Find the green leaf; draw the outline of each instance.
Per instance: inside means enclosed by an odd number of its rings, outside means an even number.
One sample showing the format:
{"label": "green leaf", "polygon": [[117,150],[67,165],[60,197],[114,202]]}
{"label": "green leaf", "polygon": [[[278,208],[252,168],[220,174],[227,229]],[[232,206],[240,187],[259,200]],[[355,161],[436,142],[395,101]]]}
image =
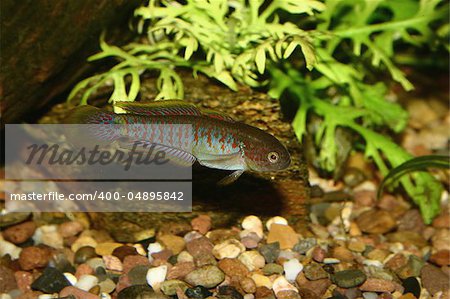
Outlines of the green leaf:
{"label": "green leaf", "polygon": [[259,47],[257,51],[256,52],[255,62],[259,73],[262,74],[264,73],[266,61],[266,57],[265,50],[263,47]]}

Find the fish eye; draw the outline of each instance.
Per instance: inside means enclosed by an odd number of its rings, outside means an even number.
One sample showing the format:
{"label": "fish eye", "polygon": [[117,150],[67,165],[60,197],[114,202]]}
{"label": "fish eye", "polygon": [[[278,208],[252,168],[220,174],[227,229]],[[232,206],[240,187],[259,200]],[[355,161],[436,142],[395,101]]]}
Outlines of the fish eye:
{"label": "fish eye", "polygon": [[268,158],[269,162],[274,163],[276,163],[277,162],[279,158],[279,154],[276,152],[271,152],[268,154]]}

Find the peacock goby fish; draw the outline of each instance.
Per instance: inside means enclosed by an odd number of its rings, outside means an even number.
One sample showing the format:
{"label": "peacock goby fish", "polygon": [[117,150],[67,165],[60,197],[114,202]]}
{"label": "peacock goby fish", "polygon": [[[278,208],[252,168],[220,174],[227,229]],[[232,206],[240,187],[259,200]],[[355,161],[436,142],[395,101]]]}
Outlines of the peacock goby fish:
{"label": "peacock goby fish", "polygon": [[[217,112],[199,109],[194,105],[180,100],[167,100],[147,103],[129,102],[116,102],[115,107],[120,108],[127,113],[120,114],[100,109],[93,106],[86,105],[75,108],[65,122],[75,124],[139,124],[140,130],[126,129],[127,127],[103,134],[98,138],[107,138],[112,141],[126,138],[135,142],[140,142],[148,144],[155,144],[172,158],[187,166],[193,164],[196,160],[200,164],[207,167],[233,171],[230,175],[221,180],[219,184],[225,185],[233,182],[238,179],[243,172],[248,171],[262,172],[267,171],[276,171],[286,169],[290,164],[290,154],[280,141],[270,134],[252,126],[234,120],[228,116]],[[191,133],[184,131],[182,126],[174,126],[174,130],[166,130],[162,133],[155,128],[162,125],[168,126],[181,124],[191,125]]]}

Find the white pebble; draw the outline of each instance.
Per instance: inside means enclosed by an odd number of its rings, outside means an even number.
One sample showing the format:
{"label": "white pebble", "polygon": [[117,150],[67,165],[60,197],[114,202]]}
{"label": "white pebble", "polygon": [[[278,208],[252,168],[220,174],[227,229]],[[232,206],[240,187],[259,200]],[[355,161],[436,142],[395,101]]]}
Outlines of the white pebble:
{"label": "white pebble", "polygon": [[193,256],[188,252],[187,251],[183,251],[179,253],[177,257],[177,261],[178,263],[187,262],[193,262],[194,260]]}
{"label": "white pebble", "polygon": [[272,287],[275,294],[276,295],[281,291],[290,290],[294,290],[292,291],[298,292],[297,288],[296,288],[291,284],[288,282],[284,276],[280,276],[274,280],[273,283]]}
{"label": "white pebble", "polygon": [[168,269],[166,265],[162,265],[154,268],[150,268],[147,273],[146,276],[147,283],[156,291],[159,291],[161,283],[164,282],[167,273],[167,269]]}
{"label": "white pebble", "polygon": [[252,294],[246,294],[242,297],[245,299],[253,299],[256,297]]}
{"label": "white pebble", "polygon": [[373,260],[367,259],[363,261],[363,265],[368,266],[373,266],[378,268],[382,268],[384,267],[383,263],[377,260]]}
{"label": "white pebble", "polygon": [[136,244],[134,244],[133,247],[137,249],[136,250],[139,255],[146,256],[147,254],[144,248],[143,248],[142,244],[138,243]]}
{"label": "white pebble", "polygon": [[278,258],[281,258],[289,260],[297,257],[298,255],[299,254],[290,250],[281,250],[278,256]]}
{"label": "white pebble", "polygon": [[397,243],[393,243],[389,246],[389,250],[393,253],[402,253],[405,249],[403,244],[399,242],[395,242]]}
{"label": "white pebble", "polygon": [[283,263],[283,266],[285,274],[286,279],[291,282],[295,281],[295,280],[297,276],[303,269],[303,265],[296,259],[291,259]]}
{"label": "white pebble", "polygon": [[[188,243],[203,236],[202,234],[196,231],[193,231],[189,232],[183,237],[186,243]],[[209,234],[205,235],[208,236],[208,235]]]}
{"label": "white pebble", "polygon": [[111,299],[111,296],[107,293],[101,293],[100,295],[100,299]]}
{"label": "white pebble", "polygon": [[163,249],[162,245],[160,243],[156,242],[152,243],[150,243],[147,248],[148,252],[148,258],[151,263],[153,260],[152,254],[154,253],[161,252]]}
{"label": "white pebble", "polygon": [[71,273],[67,272],[64,272],[63,274],[70,283],[72,286],[76,285],[77,281],[78,281],[76,277]]}
{"label": "white pebble", "polygon": [[87,274],[81,276],[75,286],[76,287],[80,289],[85,291],[89,291],[90,289],[98,284],[98,278],[95,276]]}
{"label": "white pebble", "polygon": [[7,254],[9,254],[13,260],[18,259],[21,251],[22,251],[22,249],[14,244],[10,242],[4,240],[0,240],[0,257],[2,257],[6,255]]}
{"label": "white pebble", "polygon": [[214,246],[212,250],[213,255],[218,259],[230,258],[234,258],[238,257],[241,253],[245,251],[245,247],[242,243],[235,239],[230,239],[225,241]]}
{"label": "white pebble", "polygon": [[377,293],[371,292],[365,292],[362,294],[364,299],[377,299],[378,297]]}
{"label": "white pebble", "polygon": [[365,181],[358,185],[353,189],[353,192],[364,191],[376,191],[378,187],[377,187],[373,181],[368,181],[370,180],[366,181]]}
{"label": "white pebble", "polygon": [[341,261],[339,259],[333,258],[324,258],[323,263],[326,264],[339,264]]}
{"label": "white pebble", "polygon": [[58,298],[60,297],[56,294],[42,294],[37,297],[39,299],[51,299]]}
{"label": "white pebble", "polygon": [[0,294],[0,299],[12,299],[11,295],[5,293],[1,293],[3,294]]}
{"label": "white pebble", "polygon": [[263,224],[261,220],[256,216],[250,215],[252,216],[248,216],[243,219],[242,224],[243,229],[251,232],[255,232],[261,239],[263,236]]}
{"label": "white pebble", "polygon": [[266,222],[266,226],[267,230],[270,230],[271,225],[275,223],[278,224],[284,225],[288,225],[288,221],[284,218],[280,216],[276,216],[271,218]]}
{"label": "white pebble", "polygon": [[252,251],[246,251],[241,254],[238,258],[249,270],[249,271],[253,271],[260,268],[264,267],[265,263],[265,259],[264,258],[259,252],[255,250],[250,250]]}

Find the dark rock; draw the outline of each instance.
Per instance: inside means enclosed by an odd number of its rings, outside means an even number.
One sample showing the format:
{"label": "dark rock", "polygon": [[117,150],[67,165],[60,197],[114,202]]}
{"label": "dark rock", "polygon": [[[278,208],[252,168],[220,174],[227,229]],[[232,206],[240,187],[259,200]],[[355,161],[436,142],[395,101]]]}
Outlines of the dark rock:
{"label": "dark rock", "polygon": [[356,269],[348,269],[350,270],[345,270],[337,272],[331,276],[333,282],[342,288],[350,288],[358,286],[365,282],[367,278],[366,274],[360,270]]}
{"label": "dark rock", "polygon": [[314,238],[307,238],[299,241],[293,248],[293,250],[301,254],[304,254],[309,250],[314,247],[317,243],[316,239]]}
{"label": "dark rock", "polygon": [[129,255],[137,255],[138,253],[135,247],[124,245],[119,247],[118,247],[113,250],[112,255],[117,257],[119,258],[122,263],[124,259],[124,258]]}
{"label": "dark rock", "polygon": [[71,285],[70,283],[63,274],[63,273],[54,268],[48,267],[44,269],[44,270],[41,276],[40,276],[30,285],[33,290],[41,291],[45,293],[58,293],[64,288]]}
{"label": "dark rock", "polygon": [[28,221],[9,227],[3,231],[3,235],[4,239],[11,242],[15,244],[19,244],[23,243],[29,239],[34,233],[36,229],[36,225],[33,221]]}
{"label": "dark rock", "polygon": [[220,286],[218,289],[218,298],[221,299],[243,299],[243,296],[232,286]]}
{"label": "dark rock", "polygon": [[143,285],[147,283],[146,276],[149,268],[151,267],[148,265],[138,265],[133,268],[128,272],[128,276],[131,283],[131,284],[136,285]]}
{"label": "dark rock", "polygon": [[125,288],[118,293],[117,299],[167,299],[168,297],[164,295],[159,293],[155,293],[151,287],[147,285],[134,285],[126,288]]}
{"label": "dark rock", "polygon": [[309,289],[300,287],[298,290],[301,297],[302,298],[316,299],[320,299],[320,296],[319,296],[313,291]]}
{"label": "dark rock", "polygon": [[206,288],[202,286],[197,286],[195,287],[186,289],[185,294],[187,296],[190,298],[195,299],[203,299],[213,295],[212,294],[207,288]]}
{"label": "dark rock", "polygon": [[402,286],[404,287],[404,291],[403,294],[411,293],[412,294],[417,298],[421,297],[420,296],[421,291],[421,287],[419,281],[414,277],[408,277],[403,281]]}
{"label": "dark rock", "polygon": [[75,268],[69,261],[65,255],[61,253],[53,256],[49,263],[49,267],[52,267],[58,269],[61,273],[68,272],[74,274],[76,270]]}
{"label": "dark rock", "polygon": [[74,257],[74,263],[76,264],[80,264],[84,263],[88,260],[92,258],[97,257],[97,255],[94,248],[90,246],[83,246],[76,251]]}
{"label": "dark rock", "polygon": [[281,274],[285,271],[284,270],[283,266],[273,263],[269,263],[264,266],[262,270],[264,275],[269,276],[273,274]]}
{"label": "dark rock", "polygon": [[317,280],[321,279],[328,278],[328,274],[327,271],[324,270],[322,266],[316,263],[311,263],[306,266],[304,270],[304,273],[307,279],[312,280]]}
{"label": "dark rock", "polygon": [[260,246],[258,250],[263,257],[265,258],[267,264],[268,263],[273,263],[278,258],[280,251],[280,246],[279,242],[273,242],[275,243],[265,244]]}

